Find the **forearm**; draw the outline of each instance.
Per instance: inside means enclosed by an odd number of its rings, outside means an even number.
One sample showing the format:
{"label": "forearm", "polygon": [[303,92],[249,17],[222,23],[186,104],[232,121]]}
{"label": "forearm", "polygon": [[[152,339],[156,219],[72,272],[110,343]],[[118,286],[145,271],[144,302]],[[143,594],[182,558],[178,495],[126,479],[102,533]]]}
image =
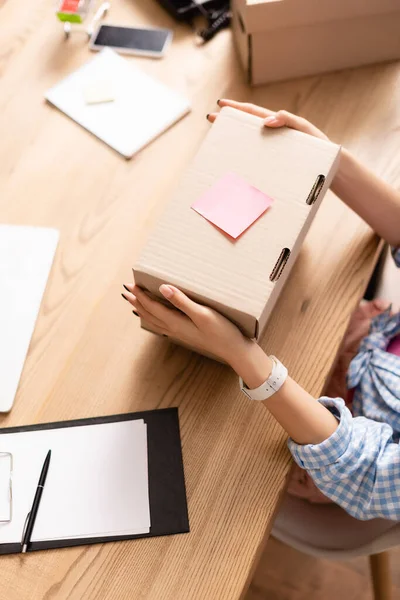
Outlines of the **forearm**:
{"label": "forearm", "polygon": [[[330,436],[337,428],[338,422],[331,412],[327,409],[289,377],[279,391],[262,403],[266,407],[294,441],[300,444],[319,444]],[[241,376],[248,387],[254,389],[260,386],[270,376],[272,369],[272,364],[270,359],[258,345],[249,341],[246,345],[246,351],[231,362],[232,367]]]}
{"label": "forearm", "polygon": [[393,246],[400,246],[400,193],[375,175],[355,159],[348,151],[343,149],[341,158],[340,167],[332,185],[333,192],[362,218],[384,239]]}
{"label": "forearm", "polygon": [[322,405],[299,385],[289,377],[281,388],[281,389],[270,398],[263,402],[264,406],[266,407],[294,441],[299,444],[319,444],[331,436],[337,428],[338,422],[331,412]]}
{"label": "forearm", "polygon": [[[289,377],[279,390],[263,403],[290,436],[289,448],[298,465],[306,469],[322,492],[358,519],[369,519],[378,517],[398,520],[400,516],[400,446],[392,441],[393,430],[387,425],[363,418],[353,419],[343,400],[324,398],[318,402]],[[272,362],[257,344],[247,340],[231,363],[233,367],[251,389],[258,387],[271,375]]]}

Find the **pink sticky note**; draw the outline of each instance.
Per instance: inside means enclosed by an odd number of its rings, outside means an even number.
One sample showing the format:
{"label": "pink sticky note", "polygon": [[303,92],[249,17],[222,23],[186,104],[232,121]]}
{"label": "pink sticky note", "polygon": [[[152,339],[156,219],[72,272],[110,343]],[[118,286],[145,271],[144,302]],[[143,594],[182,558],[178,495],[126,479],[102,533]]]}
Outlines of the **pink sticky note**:
{"label": "pink sticky note", "polygon": [[232,237],[236,239],[260,217],[271,205],[273,200],[238,176],[229,172],[220,179],[201,197],[192,204],[191,208]]}

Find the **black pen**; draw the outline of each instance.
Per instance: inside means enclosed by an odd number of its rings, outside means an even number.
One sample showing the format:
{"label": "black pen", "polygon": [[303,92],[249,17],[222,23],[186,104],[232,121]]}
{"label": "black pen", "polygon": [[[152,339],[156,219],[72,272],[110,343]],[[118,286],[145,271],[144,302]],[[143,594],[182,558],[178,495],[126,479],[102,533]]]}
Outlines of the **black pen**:
{"label": "black pen", "polygon": [[31,510],[28,514],[26,520],[21,542],[21,552],[26,553],[28,545],[30,542],[31,537],[39,506],[49,467],[51,455],[51,450],[49,450],[45,459],[42,469],[37,487],[32,506]]}

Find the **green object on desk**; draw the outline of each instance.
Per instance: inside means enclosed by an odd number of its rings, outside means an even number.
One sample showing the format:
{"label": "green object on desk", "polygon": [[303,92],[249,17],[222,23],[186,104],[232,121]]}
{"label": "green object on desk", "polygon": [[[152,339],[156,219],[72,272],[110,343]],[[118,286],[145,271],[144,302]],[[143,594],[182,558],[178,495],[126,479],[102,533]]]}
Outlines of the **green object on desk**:
{"label": "green object on desk", "polygon": [[81,15],[77,14],[60,12],[56,12],[57,16],[60,21],[65,22],[78,23],[82,23],[83,21]]}

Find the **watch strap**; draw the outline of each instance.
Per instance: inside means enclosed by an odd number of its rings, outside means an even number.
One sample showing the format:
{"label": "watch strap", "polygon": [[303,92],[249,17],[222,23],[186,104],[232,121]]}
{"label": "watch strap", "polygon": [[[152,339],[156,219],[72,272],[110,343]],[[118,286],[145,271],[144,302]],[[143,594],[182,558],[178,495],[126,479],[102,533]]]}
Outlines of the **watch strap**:
{"label": "watch strap", "polygon": [[270,356],[273,366],[271,374],[267,380],[257,388],[253,389],[249,389],[244,383],[242,378],[239,378],[241,391],[250,399],[260,401],[266,400],[278,391],[286,380],[288,375],[288,372],[285,366],[274,356]]}

